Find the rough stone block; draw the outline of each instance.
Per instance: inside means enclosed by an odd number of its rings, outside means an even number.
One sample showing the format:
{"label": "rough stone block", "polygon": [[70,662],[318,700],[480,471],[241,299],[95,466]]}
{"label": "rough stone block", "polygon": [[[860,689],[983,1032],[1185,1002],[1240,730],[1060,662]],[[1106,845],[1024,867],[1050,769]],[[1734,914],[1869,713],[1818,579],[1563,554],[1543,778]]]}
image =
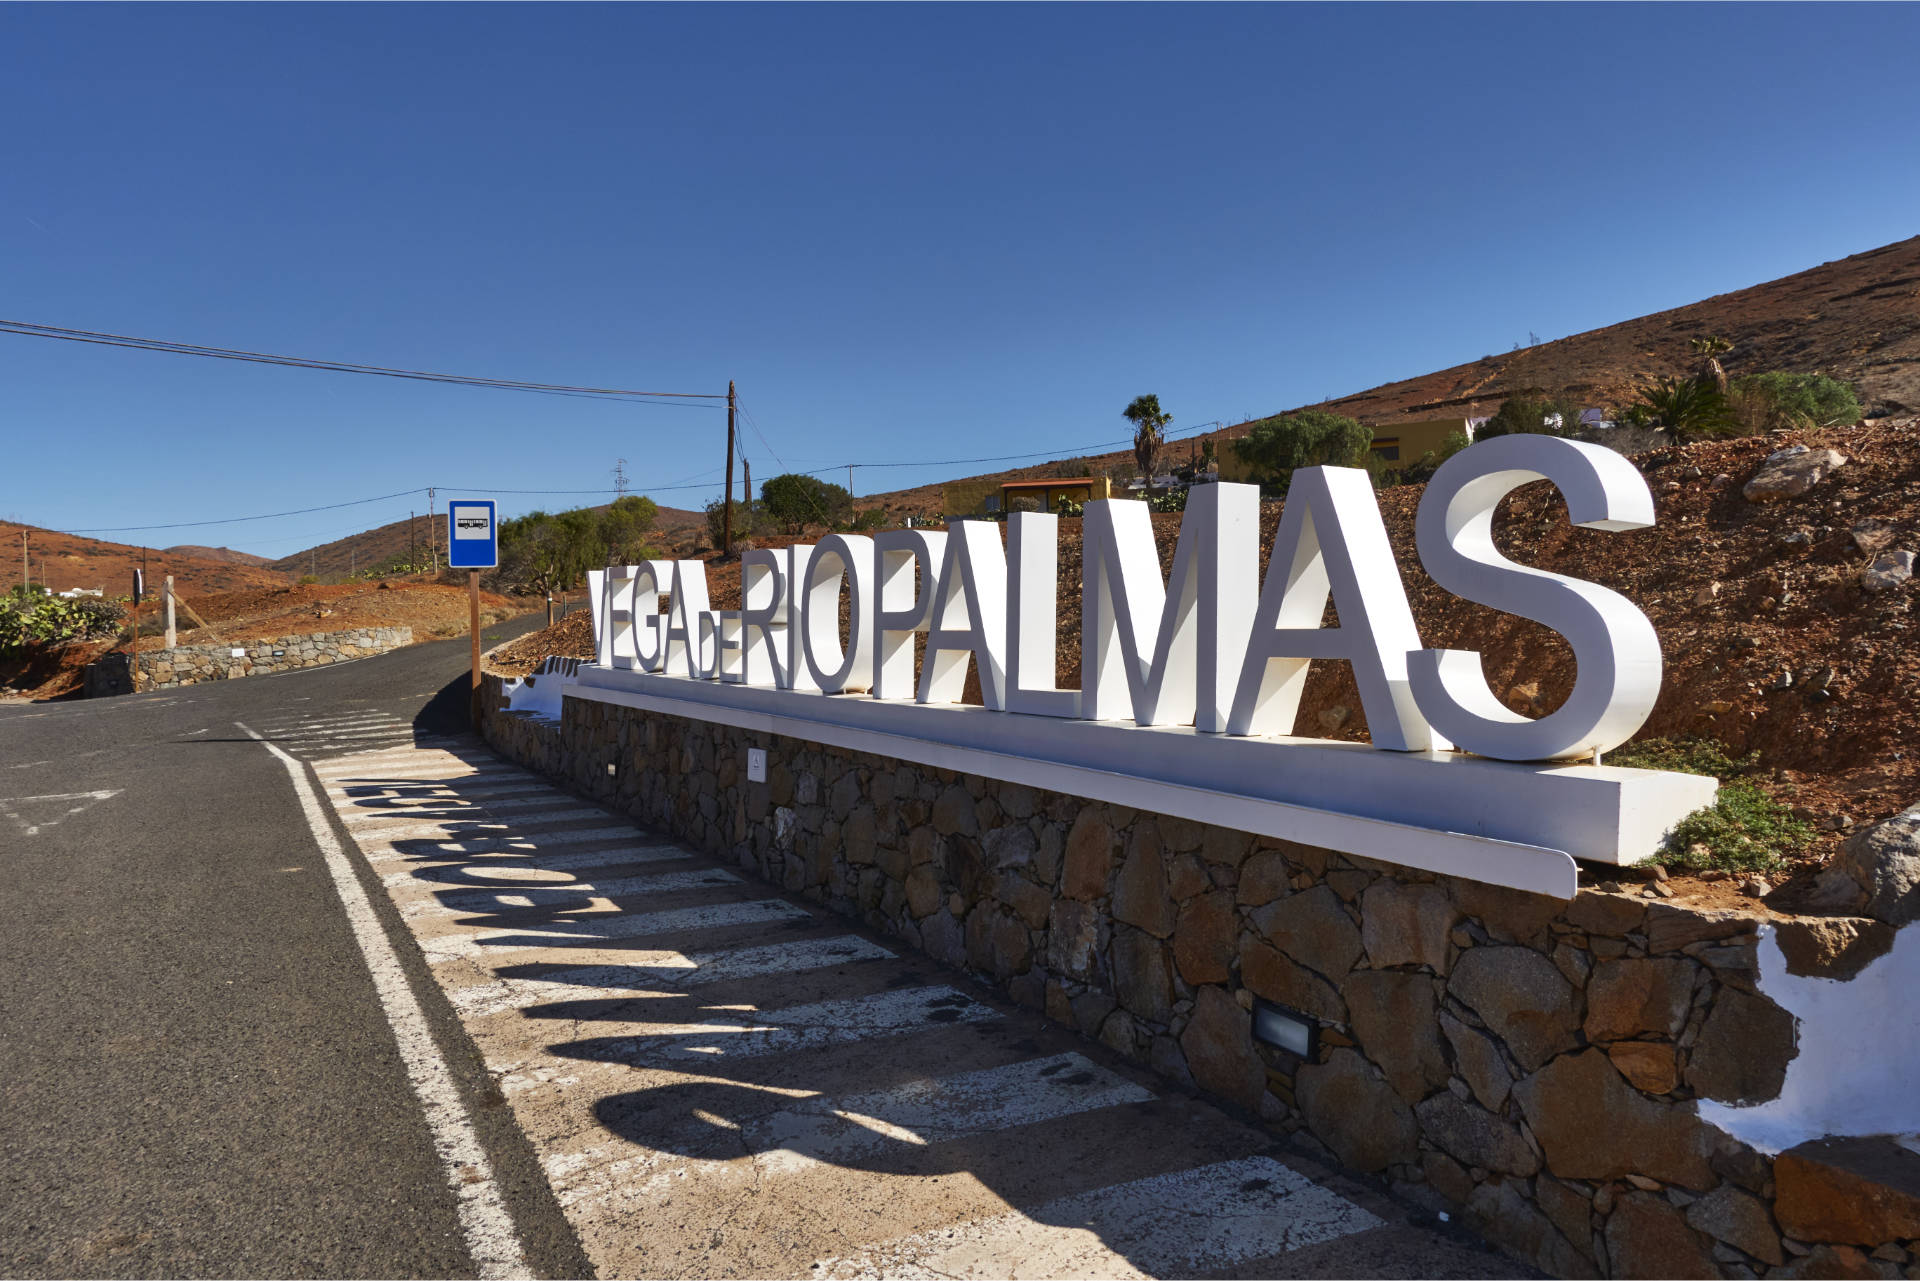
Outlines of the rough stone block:
{"label": "rough stone block", "polygon": [[1473,1103],[1459,1098],[1449,1091],[1442,1091],[1418,1104],[1414,1111],[1423,1136],[1464,1165],[1521,1176],[1532,1176],[1539,1169],[1539,1158],[1515,1126]]}
{"label": "rough stone block", "polygon": [[1253,925],[1269,941],[1300,963],[1335,981],[1342,980],[1364,953],[1360,932],[1335,892],[1322,884],[1258,909],[1252,916]]}
{"label": "rough stone block", "polygon": [[1360,1171],[1375,1172],[1417,1159],[1418,1128],[1412,1110],[1362,1056],[1352,1049],[1338,1048],[1329,1053],[1324,1063],[1305,1066],[1296,1074],[1296,1093],[1310,1130],[1347,1166]]}
{"label": "rough stone block", "polygon": [[1620,1198],[1606,1224],[1605,1235],[1608,1256],[1616,1277],[1718,1278],[1721,1274],[1702,1239],[1689,1227],[1680,1210],[1665,1201],[1639,1192]]}
{"label": "rough stone block", "polygon": [[1689,1107],[1655,1102],[1631,1087],[1601,1050],[1591,1049],[1558,1058],[1514,1086],[1513,1093],[1543,1150],[1548,1168],[1560,1178],[1606,1180],[1638,1174],[1697,1190],[1709,1189],[1718,1181],[1707,1160],[1713,1146],[1711,1133]]}
{"label": "rough stone block", "polygon": [[1377,969],[1406,965],[1424,966],[1443,976],[1448,972],[1451,945],[1449,937],[1460,916],[1444,887],[1434,884],[1406,884],[1385,876],[1368,887],[1361,896],[1362,941],[1370,964]]}
{"label": "rough stone block", "polygon": [[1703,1096],[1727,1103],[1760,1102],[1777,1097],[1784,1082],[1788,1063],[1797,1053],[1796,1020],[1768,998],[1722,987],[1693,1047],[1683,1076],[1689,1086]]}
{"label": "rough stone block", "polygon": [[1047,965],[1054,972],[1085,980],[1093,978],[1097,971],[1097,960],[1104,942],[1105,921],[1097,911],[1087,904],[1072,900],[1060,900],[1052,905],[1048,930]]}
{"label": "rough stone block", "polygon": [[1578,1023],[1572,986],[1545,956],[1526,947],[1490,946],[1469,949],[1456,963],[1447,991],[1475,1012],[1506,1045],[1523,1069],[1531,1070],[1576,1044]]}
{"label": "rough stone block", "polygon": [[1513,1085],[1513,1076],[1496,1040],[1488,1034],[1462,1022],[1443,1010],[1438,1019],[1439,1026],[1453,1048],[1458,1071],[1474,1096],[1483,1106],[1497,1113],[1504,1107]]}
{"label": "rough stone block", "polygon": [[1615,1067],[1636,1088],[1651,1094],[1666,1094],[1674,1090],[1678,1084],[1679,1072],[1675,1047],[1670,1042],[1620,1041],[1606,1047],[1609,1058]]}
{"label": "rough stone block", "polygon": [[1829,1138],[1806,1143],[1779,1155],[1774,1162],[1775,1192],[1774,1209],[1784,1234],[1802,1241],[1839,1243],[1873,1247],[1890,1241],[1920,1238],[1920,1157],[1883,1137],[1865,1138]]}
{"label": "rough stone block", "polygon": [[1346,1023],[1347,1011],[1338,991],[1324,977],[1302,966],[1275,948],[1252,937],[1243,938],[1240,951],[1241,980],[1247,990],[1262,998],[1307,1014],[1324,1022]]}
{"label": "rough stone block", "polygon": [[1196,896],[1182,908],[1177,918],[1173,938],[1174,957],[1180,976],[1191,985],[1226,982],[1237,951],[1239,922],[1234,909],[1233,895],[1225,890]]}
{"label": "rough stone block", "polygon": [[1085,901],[1105,896],[1112,866],[1115,840],[1113,830],[1099,806],[1088,805],[1081,810],[1067,837],[1061,892],[1065,897]]}
{"label": "rough stone block", "polygon": [[1754,1196],[1731,1185],[1723,1185],[1686,1208],[1686,1219],[1691,1226],[1777,1268],[1785,1263],[1778,1232],[1764,1203]]}
{"label": "rough stone block", "polygon": [[1679,1034],[1689,1013],[1697,968],[1694,962],[1680,957],[1622,959],[1603,963],[1592,974],[1586,989],[1587,1011],[1584,1030],[1588,1040],[1597,1042],[1635,1038],[1640,1036],[1673,1037]]}
{"label": "rough stone block", "polygon": [[1133,925],[1163,940],[1172,934],[1175,921],[1175,909],[1168,892],[1162,852],[1156,826],[1150,821],[1136,823],[1113,893],[1113,914],[1116,920]]}
{"label": "rough stone block", "polygon": [[1115,929],[1111,947],[1114,989],[1123,1007],[1139,1018],[1151,1023],[1165,1025],[1172,1015],[1172,987],[1165,946],[1150,934],[1122,926]]}
{"label": "rough stone block", "polygon": [[1194,1011],[1178,1040],[1195,1082],[1202,1088],[1251,1110],[1256,1109],[1265,1090],[1265,1070],[1252,1045],[1250,1016],[1223,989],[1210,985],[1196,992]]}
{"label": "rough stone block", "polygon": [[1436,980],[1426,974],[1400,971],[1359,970],[1350,974],[1340,988],[1348,1008],[1351,1031],[1368,1057],[1379,1066],[1388,1081],[1404,1100],[1413,1104],[1446,1083],[1449,1072],[1438,1025]]}

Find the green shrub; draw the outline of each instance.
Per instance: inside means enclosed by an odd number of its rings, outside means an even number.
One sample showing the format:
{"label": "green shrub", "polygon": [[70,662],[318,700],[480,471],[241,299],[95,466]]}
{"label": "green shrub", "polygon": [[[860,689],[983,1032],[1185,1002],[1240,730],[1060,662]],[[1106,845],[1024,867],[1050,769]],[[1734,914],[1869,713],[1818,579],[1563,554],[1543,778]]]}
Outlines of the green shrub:
{"label": "green shrub", "polygon": [[1356,420],[1321,410],[1310,409],[1254,422],[1247,436],[1231,442],[1235,454],[1241,461],[1265,473],[1269,479],[1284,488],[1296,468],[1318,465],[1364,466],[1373,437],[1372,429]]}
{"label": "green shrub", "polygon": [[[1508,397],[1492,417],[1477,429],[1476,439],[1484,439],[1513,434],[1536,434],[1563,436],[1570,434],[1578,424],[1580,407],[1572,403],[1539,396],[1522,394]],[[1558,414],[1558,426],[1550,425],[1547,420]]]}
{"label": "green shrub", "polygon": [[850,527],[857,532],[866,532],[885,528],[889,524],[888,514],[884,508],[875,508],[858,511]]}
{"label": "green shrub", "polygon": [[1676,825],[1663,846],[1662,859],[1670,867],[1688,871],[1708,870],[1768,871],[1779,867],[1785,858],[1804,850],[1814,838],[1814,831],[1747,777],[1760,769],[1757,752],[1736,759],[1723,744],[1707,738],[1649,739],[1619,748],[1606,757],[1607,764],[1717,776],[1722,782],[1714,803],[1693,813]]}
{"label": "green shrub", "polygon": [[1188,490],[1183,488],[1156,492],[1147,499],[1151,512],[1164,513],[1173,513],[1184,512],[1188,497]]}
{"label": "green shrub", "polygon": [[1728,400],[1713,387],[1690,378],[1663,377],[1643,387],[1638,408],[1640,413],[1632,416],[1635,425],[1658,425],[1665,428],[1678,444],[1701,438],[1735,434],[1742,428]]}
{"label": "green shrub", "polygon": [[48,644],[74,640],[90,640],[111,636],[118,631],[127,614],[118,604],[100,599],[84,597],[70,600],[37,593],[15,592],[0,599],[0,652],[11,652],[32,644]]}
{"label": "green shrub", "polygon": [[1850,384],[1822,375],[1808,375],[1775,371],[1733,378],[1729,388],[1729,399],[1734,413],[1747,435],[1785,428],[1814,429],[1858,421],[1863,411]]}

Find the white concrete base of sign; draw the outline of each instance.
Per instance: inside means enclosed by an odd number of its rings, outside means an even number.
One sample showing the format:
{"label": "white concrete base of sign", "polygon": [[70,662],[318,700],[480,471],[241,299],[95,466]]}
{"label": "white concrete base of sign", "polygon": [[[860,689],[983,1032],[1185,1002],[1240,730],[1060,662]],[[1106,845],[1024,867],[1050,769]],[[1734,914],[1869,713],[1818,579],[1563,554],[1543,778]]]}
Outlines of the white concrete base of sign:
{"label": "white concrete base of sign", "polygon": [[1183,727],[1153,727],[994,712],[985,709],[731,685],[582,664],[563,695],[763,732],[988,777],[1322,847],[1422,870],[1570,899],[1576,890],[1575,858],[1624,865],[1648,858],[1678,819],[1713,801],[1718,782],[1708,777],[1600,766],[1510,763],[1446,752],[1401,753],[1360,744],[1288,737],[1227,737]]}

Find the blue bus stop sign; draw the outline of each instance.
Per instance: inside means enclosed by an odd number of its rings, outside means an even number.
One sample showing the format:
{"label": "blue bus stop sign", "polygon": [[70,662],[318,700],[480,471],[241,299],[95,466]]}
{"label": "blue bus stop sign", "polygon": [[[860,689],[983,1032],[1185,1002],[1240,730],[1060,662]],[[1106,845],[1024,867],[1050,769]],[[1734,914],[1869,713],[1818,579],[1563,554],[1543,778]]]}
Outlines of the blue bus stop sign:
{"label": "blue bus stop sign", "polygon": [[498,567],[498,529],[496,501],[483,499],[450,499],[448,506],[449,535],[448,542],[448,565],[452,568],[485,569]]}

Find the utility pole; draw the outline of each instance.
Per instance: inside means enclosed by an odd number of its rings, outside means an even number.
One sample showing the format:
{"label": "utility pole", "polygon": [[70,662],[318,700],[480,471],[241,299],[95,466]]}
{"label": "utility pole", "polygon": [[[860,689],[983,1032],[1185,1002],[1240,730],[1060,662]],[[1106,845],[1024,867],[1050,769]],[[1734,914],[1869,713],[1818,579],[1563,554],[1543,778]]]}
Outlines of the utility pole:
{"label": "utility pole", "polygon": [[743,494],[743,506],[748,516],[750,528],[754,499],[753,488],[751,484],[751,475],[750,460],[743,455],[742,462],[744,475]]}
{"label": "utility pole", "polygon": [[733,494],[733,466],[735,446],[735,422],[737,405],[734,380],[730,380],[727,401],[726,475],[723,511],[723,529],[721,555],[723,560],[729,553],[733,544],[732,520]]}
{"label": "utility pole", "polygon": [[410,509],[409,520],[409,551],[408,566],[410,572],[417,572],[415,528],[415,513]]}
{"label": "utility pole", "polygon": [[847,489],[849,496],[853,496],[853,471],[854,465],[850,463],[847,465],[848,479]]}
{"label": "utility pole", "polygon": [[428,487],[429,505],[430,571],[436,575],[438,571],[437,560],[437,540],[434,507],[434,499],[435,491],[434,487]]}
{"label": "utility pole", "polygon": [[22,529],[23,546],[22,553],[23,575],[22,583],[23,589],[23,594],[30,590],[29,535],[29,531]]}
{"label": "utility pole", "polygon": [[623,458],[618,458],[612,473],[615,483],[616,501],[626,496],[629,482],[625,469],[627,460]]}

